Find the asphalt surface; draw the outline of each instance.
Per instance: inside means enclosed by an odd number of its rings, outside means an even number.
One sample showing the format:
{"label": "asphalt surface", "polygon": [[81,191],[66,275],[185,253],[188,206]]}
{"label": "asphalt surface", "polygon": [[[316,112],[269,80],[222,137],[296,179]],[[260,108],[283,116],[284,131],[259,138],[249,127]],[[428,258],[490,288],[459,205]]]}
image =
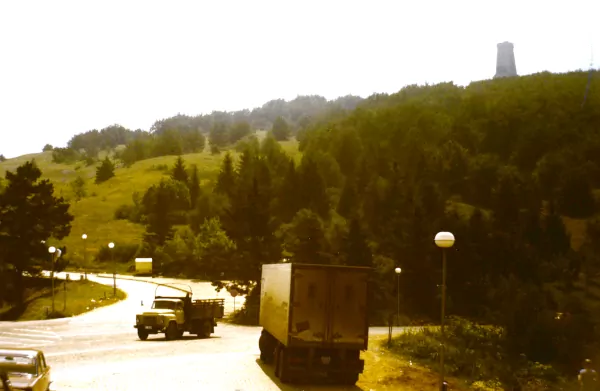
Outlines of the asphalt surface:
{"label": "asphalt surface", "polygon": [[[114,305],[101,308],[77,317],[51,320],[19,322],[0,322],[0,347],[31,347],[43,350],[52,369],[53,390],[186,390],[244,391],[299,390],[360,390],[358,387],[291,386],[280,384],[273,374],[273,368],[259,362],[258,340],[261,328],[219,323],[210,339],[201,339],[185,334],[182,340],[165,342],[164,335],[151,335],[147,341],[140,341],[133,326],[136,313],[150,305],[154,296],[156,285],[146,282],[117,279],[117,287],[128,293],[128,299]],[[210,298],[221,297],[226,299],[226,312],[233,311],[233,298],[226,292],[216,293],[209,283],[184,281],[192,287],[195,298]],[[112,285],[112,279],[89,276],[90,280]],[[387,334],[387,327],[370,328],[370,334]],[[166,283],[175,281],[167,279],[150,279],[157,283]],[[240,306],[244,299],[237,297],[235,306]],[[76,273],[70,273],[71,278],[80,278]],[[166,293],[168,288],[161,287],[162,292]]]}

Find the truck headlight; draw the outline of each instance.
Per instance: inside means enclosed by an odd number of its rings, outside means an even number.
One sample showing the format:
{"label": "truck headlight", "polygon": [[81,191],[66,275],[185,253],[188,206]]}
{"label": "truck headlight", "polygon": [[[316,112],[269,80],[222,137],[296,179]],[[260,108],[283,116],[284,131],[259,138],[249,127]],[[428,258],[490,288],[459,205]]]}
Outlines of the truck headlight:
{"label": "truck headlight", "polygon": [[137,315],[136,318],[136,322],[137,324],[141,323],[141,316]]}

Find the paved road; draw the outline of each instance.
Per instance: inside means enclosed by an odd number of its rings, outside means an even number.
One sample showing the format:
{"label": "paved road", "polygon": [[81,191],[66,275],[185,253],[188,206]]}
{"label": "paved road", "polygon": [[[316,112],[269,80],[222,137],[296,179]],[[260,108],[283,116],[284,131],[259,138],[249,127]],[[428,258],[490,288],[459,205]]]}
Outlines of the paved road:
{"label": "paved road", "polygon": [[[99,309],[75,318],[22,322],[0,322],[0,346],[37,347],[44,351],[53,370],[54,386],[55,390],[190,390],[242,391],[299,390],[339,390],[360,388],[288,386],[282,385],[273,377],[273,368],[264,366],[258,361],[259,353],[257,343],[261,328],[219,324],[211,338],[201,339],[186,335],[182,340],[166,342],[162,336],[152,336],[146,341],[139,341],[133,326],[135,313],[141,309],[141,300],[148,306],[153,298],[155,285],[144,282],[118,279],[117,286],[128,293],[128,298],[120,303]],[[197,297],[211,298],[217,296],[210,284],[188,281]],[[89,276],[90,280],[112,285],[112,279]],[[387,334],[387,328],[371,328],[370,334]],[[233,310],[233,300],[230,296],[226,301],[226,307]],[[78,278],[77,274],[71,273],[71,278]],[[166,283],[162,278],[154,282]]]}

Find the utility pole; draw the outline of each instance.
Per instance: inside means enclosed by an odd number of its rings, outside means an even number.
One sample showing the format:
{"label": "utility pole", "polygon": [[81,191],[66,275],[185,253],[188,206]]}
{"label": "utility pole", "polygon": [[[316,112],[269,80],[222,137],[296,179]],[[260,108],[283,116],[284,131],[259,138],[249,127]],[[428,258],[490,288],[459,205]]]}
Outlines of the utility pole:
{"label": "utility pole", "polygon": [[51,259],[51,279],[52,299],[52,314],[54,314],[55,310],[55,302],[54,281],[54,275],[55,263],[55,259],[56,247],[52,246],[48,248],[48,252],[50,253]]}
{"label": "utility pole", "polygon": [[114,251],[113,249],[115,245],[112,241],[108,245],[109,248],[111,253],[111,258],[113,266],[113,295],[116,299],[116,266],[114,258]]}
{"label": "utility pole", "polygon": [[86,252],[87,254],[86,248],[86,244],[87,234],[84,233],[82,236],[83,244],[83,251],[84,269],[84,279],[87,280],[87,273]]}

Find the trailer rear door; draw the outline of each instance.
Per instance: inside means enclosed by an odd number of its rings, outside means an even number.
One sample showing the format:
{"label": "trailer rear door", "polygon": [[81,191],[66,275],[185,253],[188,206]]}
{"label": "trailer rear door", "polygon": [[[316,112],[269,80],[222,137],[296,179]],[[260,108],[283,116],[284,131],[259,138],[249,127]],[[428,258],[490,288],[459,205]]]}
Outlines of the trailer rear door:
{"label": "trailer rear door", "polygon": [[324,268],[309,268],[299,267],[294,269],[293,275],[292,312],[291,316],[290,333],[293,343],[299,343],[306,342],[311,343],[326,341],[328,316],[327,317],[329,291],[328,280],[328,271]]}
{"label": "trailer rear door", "polygon": [[330,287],[331,289],[331,304],[329,314],[329,324],[327,341],[331,343],[351,344],[360,347],[366,346],[368,338],[367,300],[368,278],[368,272],[363,270],[341,269],[331,273]]}

